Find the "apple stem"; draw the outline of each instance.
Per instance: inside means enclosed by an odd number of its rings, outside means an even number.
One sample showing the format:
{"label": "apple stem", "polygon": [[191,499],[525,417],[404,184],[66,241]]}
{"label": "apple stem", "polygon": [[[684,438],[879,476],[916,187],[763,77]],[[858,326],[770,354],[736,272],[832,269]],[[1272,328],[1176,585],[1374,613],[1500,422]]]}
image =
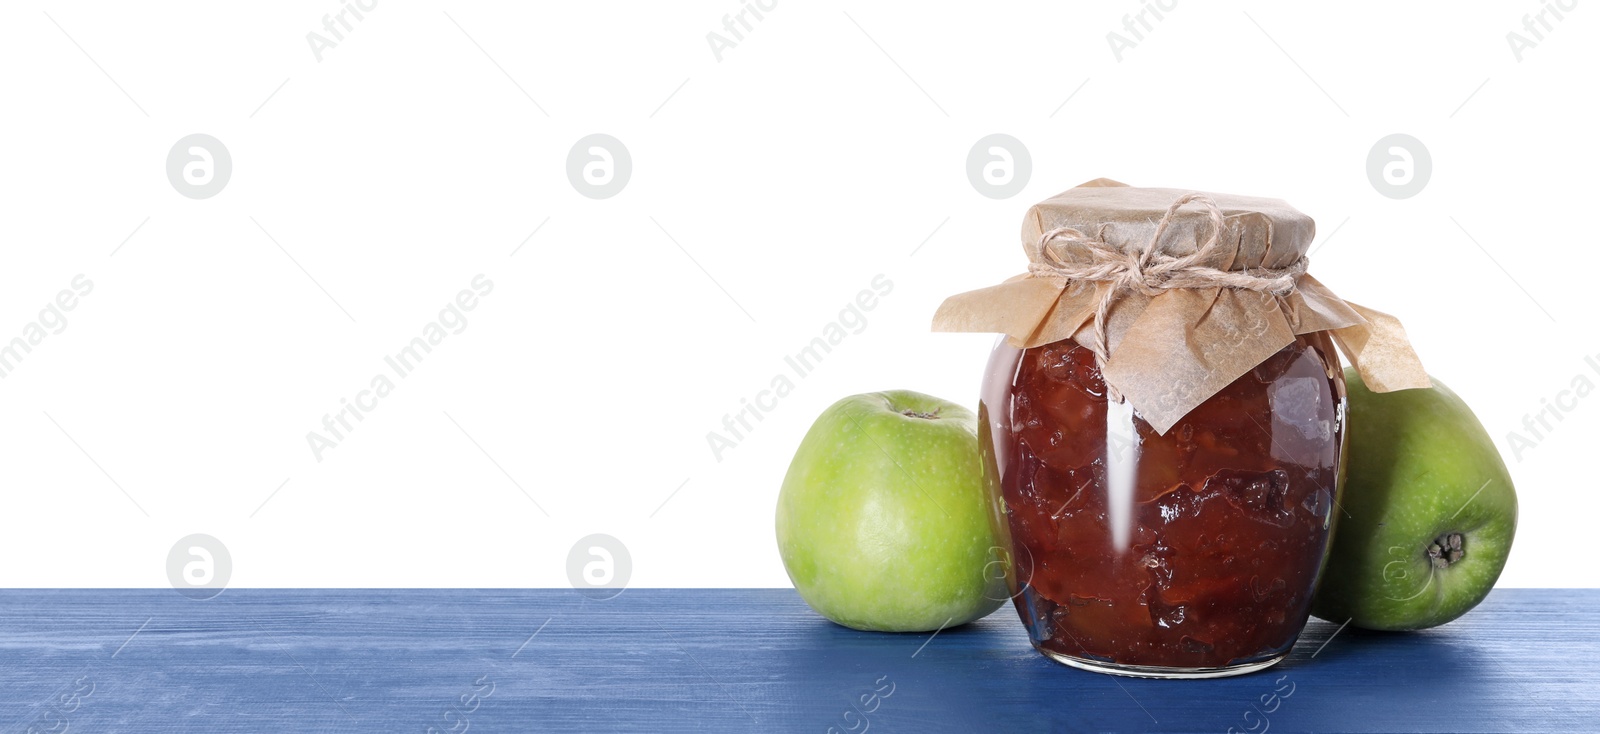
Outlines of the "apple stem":
{"label": "apple stem", "polygon": [[924,412],[919,412],[908,409],[901,411],[901,413],[908,417],[932,420],[939,418],[938,409],[930,413]]}
{"label": "apple stem", "polygon": [[1437,569],[1444,569],[1465,557],[1464,539],[1461,533],[1455,532],[1449,532],[1440,535],[1430,543],[1426,550],[1432,566]]}

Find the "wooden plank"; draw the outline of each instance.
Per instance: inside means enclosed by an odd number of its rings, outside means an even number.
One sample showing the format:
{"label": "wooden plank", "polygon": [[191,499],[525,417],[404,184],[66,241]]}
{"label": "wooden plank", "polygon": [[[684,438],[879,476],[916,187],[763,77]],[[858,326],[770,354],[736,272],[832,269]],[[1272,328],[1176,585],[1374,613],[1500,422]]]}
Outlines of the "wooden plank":
{"label": "wooden plank", "polygon": [[1012,610],[936,635],[857,633],[817,618],[791,590],[633,590],[601,602],[564,590],[232,590],[204,602],[157,590],[0,591],[0,732],[157,732],[476,731],[841,731],[1228,731],[1593,731],[1600,727],[1600,590],[1500,590],[1459,622],[1424,633],[1377,635],[1316,621],[1286,663],[1260,674],[1214,681],[1151,681],[1109,677],[1065,668],[1032,651]]}

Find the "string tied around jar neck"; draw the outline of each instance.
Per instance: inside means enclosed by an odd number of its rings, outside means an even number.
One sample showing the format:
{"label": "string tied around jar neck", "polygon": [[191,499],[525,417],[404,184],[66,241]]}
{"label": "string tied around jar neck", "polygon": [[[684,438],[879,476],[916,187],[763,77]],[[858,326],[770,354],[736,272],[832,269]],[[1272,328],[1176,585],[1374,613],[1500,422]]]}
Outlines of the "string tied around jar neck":
{"label": "string tied around jar neck", "polygon": [[[1255,268],[1242,271],[1227,271],[1200,264],[1214,252],[1224,231],[1224,217],[1218,205],[1205,194],[1189,193],[1175,200],[1165,212],[1149,242],[1139,252],[1125,252],[1105,242],[1102,231],[1092,238],[1075,228],[1061,227],[1044,232],[1028,250],[1030,276],[1110,284],[1098,303],[1088,345],[1103,375],[1108,356],[1106,324],[1111,310],[1127,290],[1153,297],[1171,289],[1231,288],[1271,294],[1281,298],[1295,291],[1297,278],[1306,272],[1309,258],[1303,256],[1284,268]],[[1161,241],[1179,208],[1194,201],[1206,207],[1212,227],[1209,237],[1190,255],[1174,256],[1159,252]],[[1088,258],[1064,259],[1065,246],[1078,245],[1088,253]],[[1108,399],[1122,403],[1120,393],[1107,381]]]}

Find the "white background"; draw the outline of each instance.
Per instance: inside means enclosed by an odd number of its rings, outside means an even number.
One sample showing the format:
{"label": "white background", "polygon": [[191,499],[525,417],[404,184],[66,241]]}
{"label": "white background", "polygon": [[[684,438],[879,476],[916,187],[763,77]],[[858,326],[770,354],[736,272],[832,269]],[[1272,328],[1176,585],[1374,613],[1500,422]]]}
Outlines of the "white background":
{"label": "white background", "polygon": [[[1595,9],[1579,4],[1518,61],[1505,40],[1540,3],[1349,3],[1318,12],[1271,3],[1180,3],[1118,62],[1105,39],[1140,2],[987,4],[966,10],[783,0],[718,62],[706,40],[741,3],[400,4],[383,0],[318,62],[305,39],[339,3],[7,3],[0,12],[4,146],[0,148],[0,339],[11,340],[80,272],[95,289],[0,385],[2,586],[165,586],[168,548],[190,532],[216,535],[232,551],[234,586],[565,586],[567,550],[587,533],[610,533],[631,550],[634,586],[787,586],[773,539],[772,508],[792,451],[818,411],[845,394],[902,387],[973,403],[992,336],[929,334],[928,321],[941,299],[1023,271],[1017,228],[1028,205],[1090,178],[1285,198],[1320,223],[1313,273],[1345,298],[1402,316],[1429,370],[1471,402],[1510,463],[1523,505],[1517,543],[1502,586],[1595,586],[1600,568],[1587,559],[1600,500],[1595,457],[1600,397],[1585,398],[1518,461],[1505,438],[1581,374],[1600,384],[1582,358],[1600,353],[1593,270]],[[494,282],[494,292],[321,463],[305,437],[358,391],[479,272]],[[705,436],[759,391],[879,273],[895,290],[720,463]],[[222,140],[234,159],[231,182],[213,199],[184,199],[165,178],[165,157],[178,138],[200,131]],[[977,194],[964,172],[972,143],[996,131],[1016,136],[1031,150],[1033,177],[1020,195],[996,202]],[[564,172],[572,143],[596,131],[616,136],[632,151],[633,177],[617,197],[580,197]],[[1433,179],[1412,199],[1381,197],[1364,170],[1373,142],[1396,131],[1418,137],[1432,153]]]}

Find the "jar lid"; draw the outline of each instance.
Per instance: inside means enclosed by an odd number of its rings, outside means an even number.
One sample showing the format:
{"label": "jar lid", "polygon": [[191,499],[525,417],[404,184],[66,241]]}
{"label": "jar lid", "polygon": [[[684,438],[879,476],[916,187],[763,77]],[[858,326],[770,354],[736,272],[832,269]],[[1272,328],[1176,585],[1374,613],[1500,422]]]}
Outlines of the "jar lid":
{"label": "jar lid", "polygon": [[1159,188],[1137,188],[1100,178],[1033,206],[1023,221],[1023,245],[1029,260],[1028,272],[1000,284],[947,298],[934,317],[934,331],[1004,333],[1015,348],[1031,348],[1070,338],[1095,351],[1112,399],[1126,399],[1154,429],[1163,434],[1192,409],[1293,341],[1297,335],[1326,330],[1358,369],[1366,385],[1377,393],[1432,385],[1397,318],[1343,300],[1307,273],[1306,252],[1316,231],[1312,219],[1280,200]]}
{"label": "jar lid", "polygon": [[[1194,192],[1180,189],[1134,187],[1107,179],[1097,179],[1049,198],[1028,209],[1021,232],[1025,248],[1033,246],[1045,232],[1060,228],[1073,228],[1124,252],[1137,253],[1151,242],[1158,225],[1174,201]],[[1205,194],[1222,213],[1224,228],[1219,245],[1202,264],[1224,270],[1288,267],[1305,255],[1315,236],[1315,220],[1280,199],[1213,193]],[[1159,246],[1162,253],[1175,256],[1190,255],[1213,233],[1209,212],[1201,206],[1186,206],[1173,211]]]}

